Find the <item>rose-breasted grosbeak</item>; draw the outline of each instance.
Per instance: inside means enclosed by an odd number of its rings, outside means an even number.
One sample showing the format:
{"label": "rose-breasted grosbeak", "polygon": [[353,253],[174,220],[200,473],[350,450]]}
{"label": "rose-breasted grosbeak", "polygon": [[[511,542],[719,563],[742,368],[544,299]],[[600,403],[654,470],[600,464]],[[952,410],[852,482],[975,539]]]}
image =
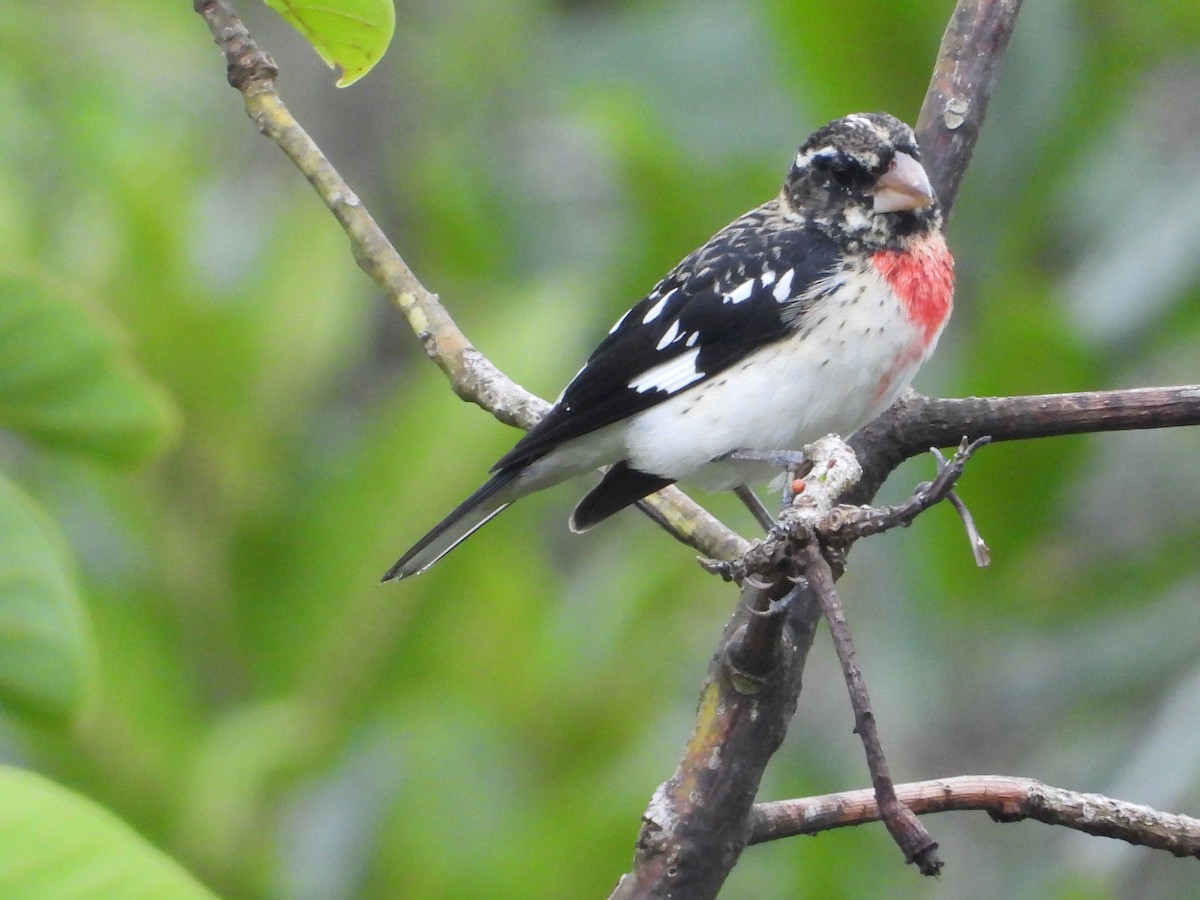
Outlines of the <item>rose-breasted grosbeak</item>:
{"label": "rose-breasted grosbeak", "polygon": [[815,132],[799,149],[779,196],[730,223],[680,263],[615,324],[543,419],[494,465],[492,477],[406,553],[383,578],[400,579],[426,569],[517,498],[605,465],[612,466],[575,509],[570,528],[580,532],[658,489],[685,478],[716,491],[768,479],[772,467],[744,456],[796,449],[829,432],[848,435],[891,405],[932,351],[953,305],[953,262],[941,233],[941,217],[911,128],[888,114],[856,114],[834,121]]}

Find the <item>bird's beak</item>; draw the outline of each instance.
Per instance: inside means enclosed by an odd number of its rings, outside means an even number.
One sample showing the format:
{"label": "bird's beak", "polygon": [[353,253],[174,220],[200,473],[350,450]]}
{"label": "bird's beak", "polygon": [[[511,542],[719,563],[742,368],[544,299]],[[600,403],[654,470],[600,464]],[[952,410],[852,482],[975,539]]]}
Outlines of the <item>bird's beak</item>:
{"label": "bird's beak", "polygon": [[914,210],[932,205],[936,199],[926,171],[918,161],[909,154],[897,152],[888,171],[877,180],[874,187],[874,212],[881,213]]}

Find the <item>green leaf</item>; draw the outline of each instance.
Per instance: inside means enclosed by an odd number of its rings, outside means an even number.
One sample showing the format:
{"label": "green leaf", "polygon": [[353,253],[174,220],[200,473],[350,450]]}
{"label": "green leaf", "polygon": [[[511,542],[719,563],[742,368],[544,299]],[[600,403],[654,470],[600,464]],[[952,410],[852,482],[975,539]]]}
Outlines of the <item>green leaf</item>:
{"label": "green leaf", "polygon": [[129,900],[208,900],[217,898],[179,865],[138,835],[131,827],[95,803],[29,771],[0,766],[0,895],[10,900],[58,900],[62,898],[86,898],[117,897]]}
{"label": "green leaf", "polygon": [[78,601],[70,572],[71,564],[58,533],[36,504],[8,480],[0,476],[0,704],[17,713],[58,722],[69,720],[81,705],[91,661],[90,636],[82,606]]}
{"label": "green leaf", "polygon": [[71,302],[35,278],[0,273],[0,425],[44,444],[83,452],[112,461],[133,462],[154,454],[167,443],[175,424],[173,410],[162,391],[131,365],[111,327],[77,303]]}
{"label": "green leaf", "polygon": [[345,88],[363,77],[382,57],[390,42],[394,30],[395,14],[392,0],[265,0],[266,4],[281,15],[307,39],[329,67],[339,66],[343,72],[336,85]]}

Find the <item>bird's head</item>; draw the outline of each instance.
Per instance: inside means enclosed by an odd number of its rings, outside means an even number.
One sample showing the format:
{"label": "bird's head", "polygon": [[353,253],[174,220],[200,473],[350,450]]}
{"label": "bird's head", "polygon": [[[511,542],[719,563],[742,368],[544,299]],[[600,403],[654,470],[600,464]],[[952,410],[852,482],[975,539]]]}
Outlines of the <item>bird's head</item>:
{"label": "bird's head", "polygon": [[829,123],[812,134],[800,148],[782,190],[782,202],[789,215],[802,217],[818,227],[835,232],[843,241],[860,244],[866,249],[895,249],[908,240],[941,227],[941,216],[928,176],[920,162],[920,153],[913,129],[894,117],[885,113],[853,114]]}

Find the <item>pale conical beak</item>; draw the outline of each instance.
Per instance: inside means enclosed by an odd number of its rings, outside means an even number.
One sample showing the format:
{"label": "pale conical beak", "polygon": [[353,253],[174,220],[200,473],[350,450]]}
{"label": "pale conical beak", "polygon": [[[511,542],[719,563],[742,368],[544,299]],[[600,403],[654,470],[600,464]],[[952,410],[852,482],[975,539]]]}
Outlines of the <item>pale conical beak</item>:
{"label": "pale conical beak", "polygon": [[932,205],[935,201],[934,193],[926,172],[920,163],[909,154],[897,152],[889,170],[876,181],[874,188],[874,211],[879,213],[915,210]]}

